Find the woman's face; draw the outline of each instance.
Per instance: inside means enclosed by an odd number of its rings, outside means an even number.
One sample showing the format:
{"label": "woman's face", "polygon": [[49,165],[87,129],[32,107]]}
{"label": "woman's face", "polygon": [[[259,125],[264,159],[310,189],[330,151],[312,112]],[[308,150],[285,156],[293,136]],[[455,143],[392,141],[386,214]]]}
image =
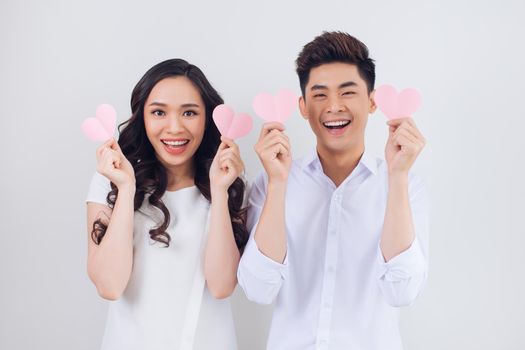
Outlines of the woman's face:
{"label": "woman's face", "polygon": [[193,156],[201,143],[204,133],[206,116],[205,105],[198,90],[189,79],[183,76],[164,78],[156,84],[149,95],[144,106],[144,120],[147,136],[155,151],[157,158],[168,170],[185,171],[191,169]]}

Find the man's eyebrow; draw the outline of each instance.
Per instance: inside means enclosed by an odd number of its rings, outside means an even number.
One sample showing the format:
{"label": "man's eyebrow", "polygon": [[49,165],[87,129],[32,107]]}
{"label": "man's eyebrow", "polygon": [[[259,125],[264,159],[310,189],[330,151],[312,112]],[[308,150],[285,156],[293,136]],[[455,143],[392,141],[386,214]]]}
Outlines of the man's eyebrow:
{"label": "man's eyebrow", "polygon": [[348,81],[346,82],[345,82],[339,85],[339,89],[345,88],[348,87],[353,87],[357,86],[357,83],[356,83],[352,81]]}
{"label": "man's eyebrow", "polygon": [[313,85],[310,90],[312,91],[315,90],[322,90],[327,89],[327,86],[318,84],[314,85]]}
{"label": "man's eyebrow", "polygon": [[[338,86],[338,89],[340,89],[348,87],[353,87],[357,86],[357,83],[353,81],[348,81],[343,83]],[[310,89],[311,91],[318,90],[323,90],[327,89],[327,87],[326,85],[316,84],[317,85],[313,85]]]}

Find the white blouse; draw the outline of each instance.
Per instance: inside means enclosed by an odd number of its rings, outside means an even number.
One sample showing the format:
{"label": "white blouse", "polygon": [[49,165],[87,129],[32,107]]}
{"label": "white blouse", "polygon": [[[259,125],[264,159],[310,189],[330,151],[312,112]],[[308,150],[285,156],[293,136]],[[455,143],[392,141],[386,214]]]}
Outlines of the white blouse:
{"label": "white blouse", "polygon": [[[205,350],[231,350],[237,348],[233,319],[229,299],[218,300],[212,297],[205,285],[203,270],[203,254],[208,228],[210,203],[202,196],[196,185],[175,191],[166,191],[162,198],[172,217],[167,231],[171,237],[170,246],[166,248],[163,244],[151,240],[149,230],[162,222],[163,216],[160,210],[150,205],[146,198],[134,217],[134,246],[133,269],[127,286],[121,298],[110,303],[108,317],[101,350],[184,350],[188,349]],[[107,204],[106,197],[111,189],[109,180],[100,174],[95,172],[86,201]]]}

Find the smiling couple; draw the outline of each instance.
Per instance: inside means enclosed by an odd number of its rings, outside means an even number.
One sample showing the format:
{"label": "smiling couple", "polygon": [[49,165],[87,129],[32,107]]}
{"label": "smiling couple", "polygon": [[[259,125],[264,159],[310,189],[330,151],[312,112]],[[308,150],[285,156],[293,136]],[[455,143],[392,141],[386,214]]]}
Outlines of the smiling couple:
{"label": "smiling couple", "polygon": [[102,297],[111,300],[102,349],[238,349],[229,298],[238,282],[249,300],[263,304],[276,303],[266,349],[403,349],[398,326],[399,308],[415,301],[428,275],[428,211],[425,187],[410,171],[426,141],[410,117],[388,121],[389,134],[385,149],[386,162],[374,157],[365,150],[365,128],[370,114],[376,110],[374,99],[375,66],[364,43],[343,32],[325,32],[303,47],[295,63],[302,95],[299,99],[299,110],[318,140],[308,156],[294,160],[284,125],[274,122],[263,125],[255,150],[265,170],[254,180],[245,206],[245,183],[240,177],[244,169],[238,146],[230,139],[221,136],[212,120],[212,109],[224,102],[199,68],[180,59],[167,60],[151,68],[134,87],[131,100],[132,117],[121,125],[119,141],[109,140],[97,149],[97,168],[87,196],[88,274]]}

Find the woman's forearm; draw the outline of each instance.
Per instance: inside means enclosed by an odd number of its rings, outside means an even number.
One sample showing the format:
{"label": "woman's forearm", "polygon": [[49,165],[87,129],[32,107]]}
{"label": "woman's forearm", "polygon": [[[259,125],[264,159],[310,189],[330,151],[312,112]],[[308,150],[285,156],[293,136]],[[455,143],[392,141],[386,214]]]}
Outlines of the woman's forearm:
{"label": "woman's forearm", "polygon": [[119,298],[123,292],[128,282],[131,273],[133,261],[133,232],[134,210],[134,202],[135,188],[124,188],[119,190],[119,193],[109,221],[105,235],[99,245],[93,247],[90,252],[88,259],[88,274],[96,286],[99,293],[104,298],[113,300]]}
{"label": "woman's forearm", "polygon": [[240,258],[240,254],[235,241],[231,220],[228,208],[228,193],[224,190],[216,190],[212,189],[212,194],[211,213],[208,237],[205,251],[204,272],[208,288],[213,296],[219,299],[227,297],[232,293],[237,283],[237,269]]}

